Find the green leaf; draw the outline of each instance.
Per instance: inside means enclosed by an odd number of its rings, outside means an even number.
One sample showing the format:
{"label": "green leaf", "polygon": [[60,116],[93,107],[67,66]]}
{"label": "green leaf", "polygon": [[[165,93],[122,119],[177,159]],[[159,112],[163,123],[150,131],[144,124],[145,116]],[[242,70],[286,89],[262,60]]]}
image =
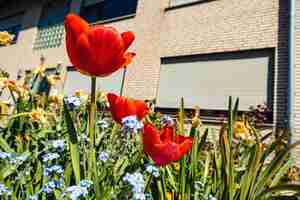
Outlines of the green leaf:
{"label": "green leaf", "polygon": [[11,148],[10,147],[7,143],[6,140],[4,140],[1,136],[0,139],[0,148],[1,148],[5,151],[7,152],[14,153],[14,150]]}
{"label": "green leaf", "polygon": [[75,176],[76,182],[78,185],[81,179],[80,176],[80,155],[78,143],[77,135],[75,127],[72,119],[68,109],[64,101],[64,117],[66,121],[66,124],[68,129],[69,143],[71,159],[72,164]]}

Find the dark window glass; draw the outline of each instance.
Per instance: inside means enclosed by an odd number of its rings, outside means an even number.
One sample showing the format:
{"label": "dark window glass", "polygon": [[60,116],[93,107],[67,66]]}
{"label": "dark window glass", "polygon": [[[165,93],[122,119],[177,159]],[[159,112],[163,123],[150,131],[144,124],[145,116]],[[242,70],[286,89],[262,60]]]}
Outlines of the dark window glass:
{"label": "dark window glass", "polygon": [[70,0],[54,0],[56,1],[51,1],[44,6],[40,19],[39,23],[39,27],[41,27],[53,25],[63,23],[65,15],[69,12],[70,4]]}
{"label": "dark window glass", "polygon": [[21,26],[22,21],[23,13],[14,15],[8,17],[0,18],[0,31],[7,31],[9,33],[14,35],[13,42],[13,43],[17,43],[16,42],[18,38],[19,33],[21,30],[22,24]]}
{"label": "dark window glass", "polygon": [[86,20],[90,23],[112,19],[129,15],[137,13],[136,12],[137,4],[137,0],[104,0],[102,1],[93,3],[93,4],[90,3],[88,4],[83,1],[81,10],[80,15]]}

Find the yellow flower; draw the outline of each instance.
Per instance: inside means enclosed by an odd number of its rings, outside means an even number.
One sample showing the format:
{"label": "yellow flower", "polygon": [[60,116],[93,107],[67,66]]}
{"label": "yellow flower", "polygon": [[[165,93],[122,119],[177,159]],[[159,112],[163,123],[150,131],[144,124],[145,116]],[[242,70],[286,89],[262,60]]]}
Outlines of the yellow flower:
{"label": "yellow flower", "polygon": [[167,200],[172,200],[172,193],[171,192],[167,192],[166,196]]}
{"label": "yellow flower", "polygon": [[247,129],[246,125],[244,121],[236,121],[234,127],[234,136],[235,138],[239,138],[243,140],[245,140],[249,138],[250,137],[250,133],[248,127]]}
{"label": "yellow flower", "polygon": [[78,89],[79,90],[75,90],[74,95],[74,96],[78,97],[82,97],[84,94],[84,92],[82,90]]}
{"label": "yellow flower", "polygon": [[0,32],[0,45],[4,45],[6,46],[11,44],[14,38],[14,35],[9,34],[7,31],[4,31]]}
{"label": "yellow flower", "polygon": [[202,124],[201,120],[200,119],[200,108],[197,106],[195,106],[194,110],[195,114],[194,112],[194,117],[192,119],[192,127],[195,128],[196,128]]}
{"label": "yellow flower", "polygon": [[7,87],[8,83],[8,78],[6,77],[0,77],[0,89],[2,89],[6,87]]}
{"label": "yellow flower", "polygon": [[32,140],[32,138],[31,134],[27,133],[25,133],[24,138],[25,140],[30,141]]}
{"label": "yellow flower", "polygon": [[56,104],[60,104],[61,103],[63,99],[63,95],[52,95],[54,96],[50,96],[49,99],[50,102]]}
{"label": "yellow flower", "polygon": [[9,112],[9,108],[10,110],[9,105],[9,103],[4,101],[0,101],[0,118],[1,120],[3,115],[7,115]]}
{"label": "yellow flower", "polygon": [[44,74],[45,69],[44,65],[40,65],[38,66],[33,70],[33,74],[36,75],[38,75],[43,76]]}
{"label": "yellow flower", "polygon": [[20,133],[16,135],[16,140],[17,142],[22,143],[23,139],[22,133],[21,135]]}
{"label": "yellow flower", "polygon": [[11,91],[16,92],[19,96],[20,97],[25,97],[25,96],[28,92],[28,88],[27,90],[26,86],[22,85],[17,85],[16,81],[12,80],[11,80],[9,81],[8,82],[8,87]]}
{"label": "yellow flower", "polygon": [[61,77],[57,75],[49,75],[47,78],[48,82],[50,85],[54,85],[59,81],[61,80]]}
{"label": "yellow flower", "polygon": [[39,108],[37,108],[37,109],[33,111],[29,114],[32,121],[39,122],[44,122],[46,121],[45,116],[45,111],[43,109]]}
{"label": "yellow flower", "polygon": [[173,163],[174,168],[176,171],[180,171],[181,166],[180,165],[179,163]]}

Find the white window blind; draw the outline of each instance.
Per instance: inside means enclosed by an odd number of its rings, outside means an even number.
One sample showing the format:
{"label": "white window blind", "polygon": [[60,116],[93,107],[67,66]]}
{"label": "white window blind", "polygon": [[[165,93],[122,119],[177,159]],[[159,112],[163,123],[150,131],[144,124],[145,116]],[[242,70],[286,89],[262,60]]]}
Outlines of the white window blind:
{"label": "white window blind", "polygon": [[203,109],[220,110],[227,110],[228,96],[239,97],[240,99],[240,110],[248,110],[250,106],[269,102],[272,86],[270,82],[271,80],[271,72],[269,71],[270,57],[262,55],[262,56],[247,58],[218,58],[198,60],[188,59],[183,62],[166,62],[161,65],[160,79],[157,100],[157,106],[164,108],[177,108],[181,97],[184,97],[186,107],[193,107],[196,105]]}

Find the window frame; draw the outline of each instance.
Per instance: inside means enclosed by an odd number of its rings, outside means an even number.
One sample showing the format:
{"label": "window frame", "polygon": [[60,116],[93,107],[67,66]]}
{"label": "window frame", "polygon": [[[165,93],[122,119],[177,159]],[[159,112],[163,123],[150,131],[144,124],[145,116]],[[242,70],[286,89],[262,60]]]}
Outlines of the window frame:
{"label": "window frame", "polygon": [[[22,23],[24,15],[24,11],[19,11],[21,12],[17,12],[10,15],[5,16],[0,18],[0,23],[1,25],[1,21],[4,20],[8,19],[13,17],[20,16],[20,20],[18,24],[17,25],[9,26],[8,28],[2,29],[0,27],[0,31],[6,31],[11,34],[15,35],[14,39],[13,39],[12,43],[9,44],[12,45],[17,44],[18,38],[19,40],[19,35],[22,30],[23,23]],[[13,33],[12,34],[9,30],[19,27],[18,31]],[[1,46],[0,44],[0,47],[4,47],[6,46]]]}
{"label": "window frame", "polygon": [[[95,21],[91,22],[88,23],[91,25],[93,25],[102,24],[115,22],[128,19],[133,18],[135,17],[137,12],[139,0],[135,0],[137,1],[136,4],[135,11],[134,13],[120,16],[107,19],[103,20],[99,19]],[[97,3],[86,6],[84,4],[84,0],[82,0],[81,3],[79,15],[83,18],[85,17],[83,16],[82,15],[83,9],[85,9],[87,7],[92,7],[96,5],[96,4],[100,4],[104,2],[106,0],[98,2]]]}
{"label": "window frame", "polygon": [[168,6],[169,7],[165,8],[165,11],[176,9],[182,8],[185,7],[192,6],[198,4],[207,3],[213,1],[217,1],[215,0],[197,0],[193,1],[180,4],[176,5],[172,5],[172,0],[169,0]]}
{"label": "window frame", "polygon": [[[243,56],[247,57],[246,55],[250,52],[249,58],[254,57],[259,54],[267,55],[269,58],[268,70],[267,79],[267,107],[272,110],[268,114],[269,119],[266,121],[265,125],[269,125],[275,123],[273,118],[275,110],[274,111],[275,79],[275,48],[265,48],[263,49],[246,50],[218,53],[202,54],[194,55],[190,55],[170,57],[165,57],[161,58],[161,65],[169,63],[185,62],[188,60],[192,61],[196,61],[200,59],[208,59],[212,60],[214,58],[222,58],[228,56],[239,57],[240,55],[243,59]],[[209,122],[218,122],[216,123],[223,122],[227,117],[227,109],[222,110],[214,109],[201,109],[201,118]],[[178,112],[178,108],[164,107],[157,106],[155,103],[155,110],[162,113],[172,114],[176,114]],[[251,111],[240,110],[239,113],[241,114],[250,112]],[[188,112],[192,112],[194,110],[190,108],[184,109]],[[158,84],[156,98],[157,100],[159,88],[160,86]],[[255,107],[256,105],[252,105]]]}

